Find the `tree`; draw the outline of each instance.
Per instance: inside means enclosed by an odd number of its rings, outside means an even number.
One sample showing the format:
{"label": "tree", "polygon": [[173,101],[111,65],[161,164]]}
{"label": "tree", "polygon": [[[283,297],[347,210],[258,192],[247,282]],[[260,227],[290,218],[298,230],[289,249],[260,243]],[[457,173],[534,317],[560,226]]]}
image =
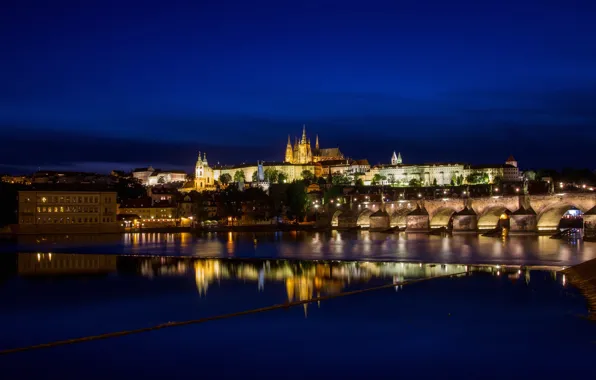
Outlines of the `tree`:
{"label": "tree", "polygon": [[287,204],[288,208],[287,213],[288,218],[293,219],[302,220],[306,215],[307,210],[308,206],[308,201],[306,187],[304,183],[300,181],[296,181],[289,185],[286,191]]}
{"label": "tree", "polygon": [[332,176],[332,183],[335,185],[348,185],[352,182],[351,181],[347,176],[342,173],[334,173]]}
{"label": "tree", "polygon": [[323,200],[324,204],[328,204],[332,200],[338,198],[342,193],[341,188],[337,186],[333,186],[323,194]]}
{"label": "tree", "polygon": [[321,185],[326,185],[327,183],[326,179],[323,177],[319,177],[317,181],[318,184]]}
{"label": "tree", "polygon": [[[146,186],[145,188],[138,179],[134,178],[120,178],[115,185],[115,189],[117,193],[117,199],[120,204],[123,200],[143,198],[147,196]],[[3,183],[2,186],[7,185]]]}
{"label": "tree", "polygon": [[222,184],[226,185],[232,182],[232,178],[230,174],[229,173],[225,173],[221,175],[220,174],[219,180]]}
{"label": "tree", "polygon": [[437,187],[435,186],[437,186],[437,180],[435,177],[433,180],[433,186]]}
{"label": "tree", "polygon": [[281,184],[286,182],[288,178],[287,174],[286,174],[283,172],[279,172],[278,175],[277,182]]}
{"label": "tree", "polygon": [[234,174],[234,182],[240,183],[245,181],[245,176],[244,171],[240,170],[237,170]]}
{"label": "tree", "polygon": [[278,181],[279,173],[276,169],[268,167],[268,168],[265,169],[264,173],[265,181],[272,183],[277,183]]}
{"label": "tree", "polygon": [[242,216],[242,192],[240,192],[236,186],[229,186],[223,191],[219,193],[218,213],[221,218],[238,218]]}
{"label": "tree", "polygon": [[409,186],[414,187],[419,187],[421,186],[421,182],[420,179],[414,178],[412,178],[409,182]]}
{"label": "tree", "polygon": [[396,181],[395,179],[395,175],[393,174],[389,174],[388,177],[388,181],[391,186],[393,186],[394,185]]}
{"label": "tree", "polygon": [[457,180],[456,184],[457,186],[461,186],[463,184],[464,178],[463,174],[459,174],[461,175],[457,176]]}
{"label": "tree", "polygon": [[466,178],[466,182],[469,184],[477,184],[484,183],[486,177],[486,181],[488,181],[488,175],[487,173],[475,172],[471,172]]}
{"label": "tree", "polygon": [[258,171],[254,171],[252,175],[252,182],[257,182],[258,180]]}
{"label": "tree", "polygon": [[493,184],[498,185],[500,185],[502,182],[502,178],[499,176],[495,176],[493,179]]}
{"label": "tree", "polygon": [[207,220],[209,215],[208,209],[210,201],[210,197],[205,193],[200,193],[193,191],[189,194],[193,202],[192,208],[193,206],[192,212],[196,219],[196,222],[201,222]]}
{"label": "tree", "polygon": [[372,185],[376,185],[380,184],[387,179],[386,176],[382,175],[378,173],[374,175],[372,181]]}
{"label": "tree", "polygon": [[309,183],[313,180],[314,176],[312,172],[308,170],[303,170],[301,173],[302,178],[308,183]]}

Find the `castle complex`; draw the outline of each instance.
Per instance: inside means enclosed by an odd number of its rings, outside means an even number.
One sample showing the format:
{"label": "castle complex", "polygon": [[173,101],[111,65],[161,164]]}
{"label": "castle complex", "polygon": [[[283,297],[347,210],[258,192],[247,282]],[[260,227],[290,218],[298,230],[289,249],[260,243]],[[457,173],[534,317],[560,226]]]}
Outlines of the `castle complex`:
{"label": "castle complex", "polygon": [[195,167],[195,180],[185,185],[182,191],[203,191],[215,189],[215,182],[225,173],[232,178],[242,178],[244,182],[263,185],[267,181],[266,177],[274,173],[279,182],[290,182],[302,179],[303,172],[307,171],[318,177],[330,178],[337,175],[353,178],[359,177],[364,185],[377,184],[396,186],[441,186],[457,184],[492,183],[499,181],[520,181],[520,174],[516,160],[510,156],[504,164],[476,166],[463,163],[443,163],[409,164],[404,163],[401,153],[393,152],[389,163],[372,166],[365,160],[354,160],[345,157],[339,148],[320,148],[318,135],[316,135],[314,149],[308,136],[304,125],[300,139],[295,137],[293,145],[289,135],[283,162],[259,162],[236,165],[210,167],[205,154],[199,154]]}

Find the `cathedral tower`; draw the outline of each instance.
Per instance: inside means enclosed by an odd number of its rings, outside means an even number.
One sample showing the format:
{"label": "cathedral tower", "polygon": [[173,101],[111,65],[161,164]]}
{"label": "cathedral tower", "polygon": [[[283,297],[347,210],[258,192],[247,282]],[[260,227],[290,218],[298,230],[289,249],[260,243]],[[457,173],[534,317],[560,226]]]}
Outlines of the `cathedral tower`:
{"label": "cathedral tower", "polygon": [[285,162],[289,163],[293,163],[294,159],[293,158],[293,150],[292,145],[290,140],[290,136],[288,134],[288,139],[286,148],[285,157]]}

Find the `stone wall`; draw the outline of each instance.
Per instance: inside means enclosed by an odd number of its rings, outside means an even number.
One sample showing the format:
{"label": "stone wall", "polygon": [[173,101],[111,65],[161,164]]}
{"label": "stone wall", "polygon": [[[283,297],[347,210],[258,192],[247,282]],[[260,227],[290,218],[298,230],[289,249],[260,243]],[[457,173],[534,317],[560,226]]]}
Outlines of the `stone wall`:
{"label": "stone wall", "polygon": [[475,215],[454,215],[453,220],[453,232],[468,232],[477,230],[477,223],[478,217]]}
{"label": "stone wall", "polygon": [[537,219],[536,215],[530,214],[525,215],[510,215],[510,230],[512,233],[521,232],[537,232]]}
{"label": "stone wall", "polygon": [[406,218],[406,225],[407,231],[411,230],[412,231],[425,231],[430,228],[429,215],[408,215]]}
{"label": "stone wall", "polygon": [[86,234],[109,233],[118,233],[124,231],[124,228],[118,223],[99,223],[97,224],[25,224],[13,226],[13,232],[17,234]]}

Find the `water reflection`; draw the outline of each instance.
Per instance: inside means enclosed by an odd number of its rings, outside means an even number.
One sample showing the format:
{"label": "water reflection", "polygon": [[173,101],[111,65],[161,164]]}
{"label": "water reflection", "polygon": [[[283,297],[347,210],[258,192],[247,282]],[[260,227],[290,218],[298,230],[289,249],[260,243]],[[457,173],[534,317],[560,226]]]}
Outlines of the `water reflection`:
{"label": "water reflection", "polygon": [[[172,256],[190,256],[208,258],[236,257],[241,258],[276,258],[299,259],[346,260],[446,262],[450,263],[487,264],[494,263],[524,265],[573,265],[596,258],[596,243],[580,242],[571,245],[568,241],[551,239],[547,236],[513,236],[506,239],[501,239],[471,235],[459,235],[444,237],[421,234],[390,234],[366,231],[292,232],[258,233],[210,232],[198,235],[187,233],[133,233],[99,238],[80,236],[76,237],[50,238],[37,237],[33,242],[30,237],[16,243],[0,245],[0,249],[6,252],[25,251],[41,251],[84,253],[103,253]],[[255,235],[258,243],[254,243]]]}
{"label": "water reflection", "polygon": [[[336,294],[354,287],[364,287],[403,282],[408,280],[471,272],[487,272],[497,276],[506,276],[513,282],[523,277],[528,284],[530,280],[530,270],[518,266],[453,264],[445,263],[346,261],[273,260],[219,259],[205,259],[185,257],[146,257],[88,254],[60,254],[45,252],[47,253],[19,253],[17,259],[17,274],[25,276],[81,275],[103,273],[136,274],[148,279],[164,277],[182,277],[193,278],[199,297],[207,297],[212,286],[218,286],[225,281],[234,281],[249,285],[253,283],[256,292],[264,292],[269,286],[276,288],[281,285],[285,288],[287,302],[303,301],[322,296]],[[555,280],[561,267],[547,267]],[[307,312],[307,303],[304,307],[305,316]],[[560,282],[565,285],[564,275]],[[402,288],[397,284],[395,290]]]}

